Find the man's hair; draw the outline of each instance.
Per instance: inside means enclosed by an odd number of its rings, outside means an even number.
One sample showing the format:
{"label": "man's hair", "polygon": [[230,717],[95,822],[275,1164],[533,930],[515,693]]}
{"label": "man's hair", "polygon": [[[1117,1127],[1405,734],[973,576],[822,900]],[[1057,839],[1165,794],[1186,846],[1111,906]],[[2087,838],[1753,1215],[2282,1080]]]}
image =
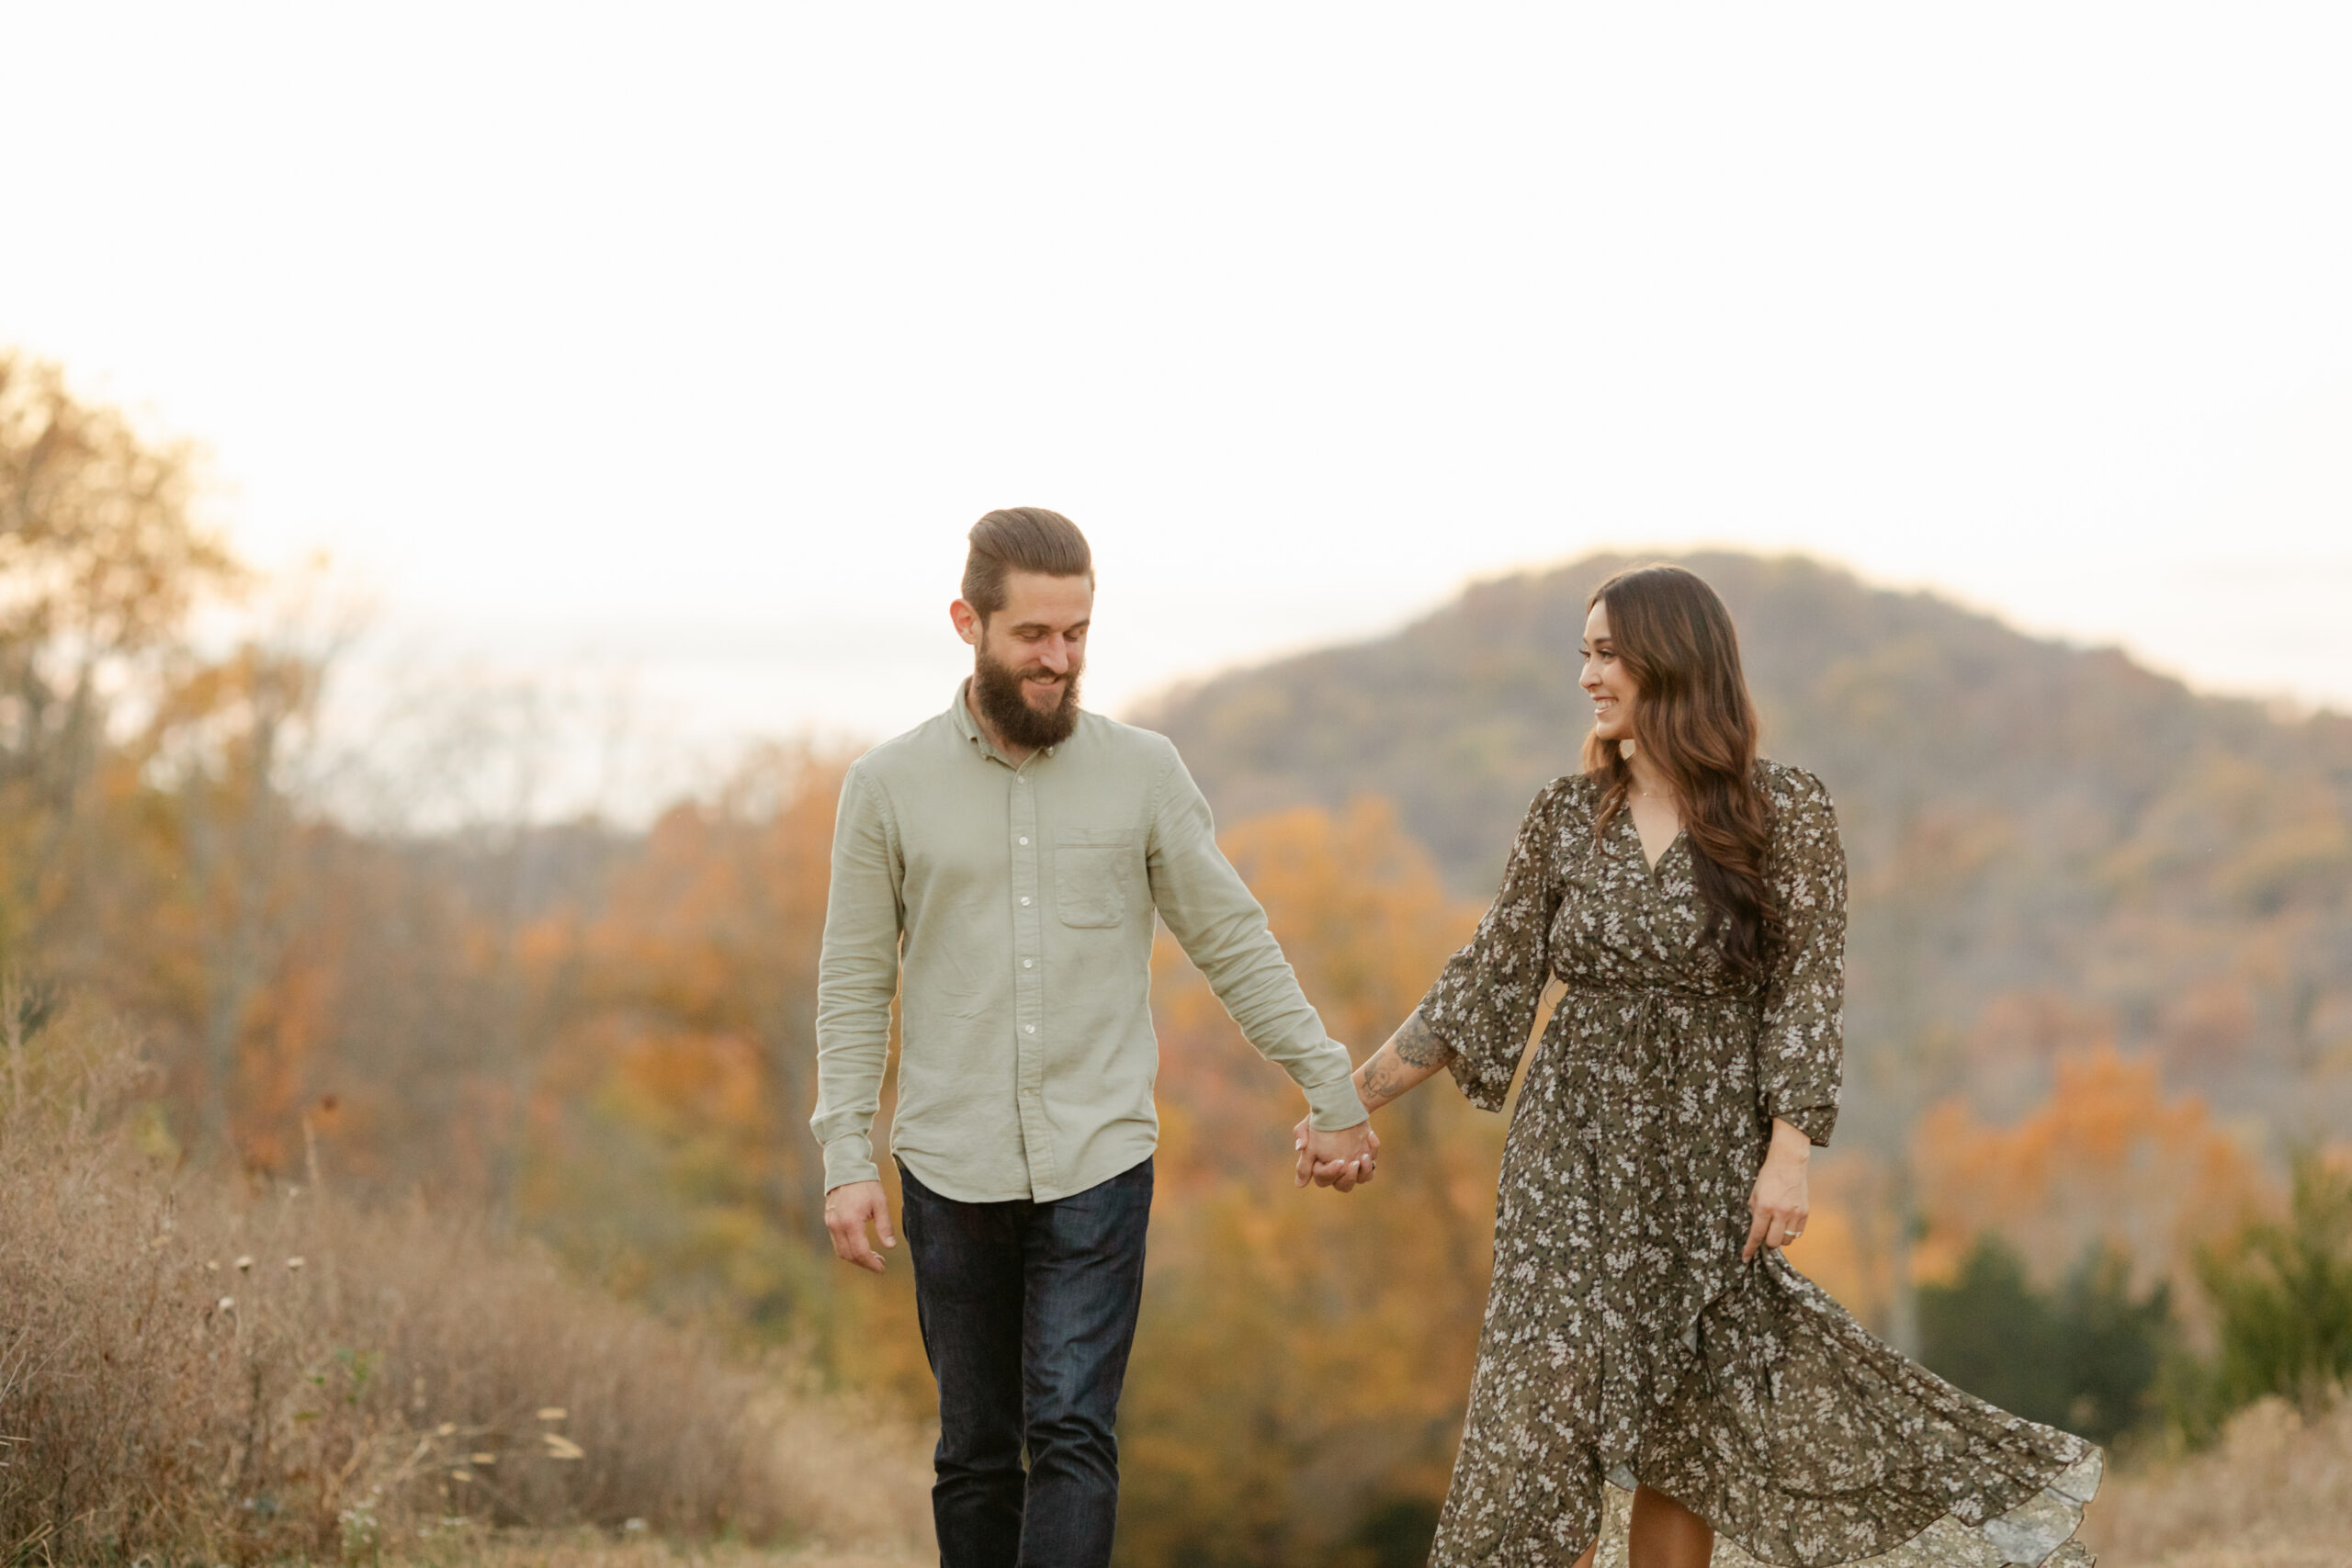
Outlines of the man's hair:
{"label": "man's hair", "polygon": [[1063,514],[1038,506],[999,509],[985,514],[969,531],[969,551],[962,581],[961,596],[985,621],[1004,607],[1006,573],[1012,570],[1059,577],[1084,575],[1092,580],[1091,552],[1082,533]]}

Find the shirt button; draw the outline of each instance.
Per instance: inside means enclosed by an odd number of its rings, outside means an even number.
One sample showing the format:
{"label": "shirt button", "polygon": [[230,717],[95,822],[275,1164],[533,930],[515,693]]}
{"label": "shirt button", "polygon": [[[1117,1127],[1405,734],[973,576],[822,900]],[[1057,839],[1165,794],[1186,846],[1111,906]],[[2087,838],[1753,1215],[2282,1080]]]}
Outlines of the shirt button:
{"label": "shirt button", "polygon": [[1029,968],[1034,966],[1034,960],[1023,958],[1023,964],[1024,968]]}
{"label": "shirt button", "polygon": [[1028,838],[1024,836],[1018,839],[1019,845],[1026,846],[1029,842]]}
{"label": "shirt button", "polygon": [[1036,1032],[1035,1024],[1025,1026],[1026,1032],[1033,1034]]}
{"label": "shirt button", "polygon": [[1025,896],[1021,897],[1019,901],[1022,906],[1025,907],[1030,905],[1032,901],[1030,897]]}

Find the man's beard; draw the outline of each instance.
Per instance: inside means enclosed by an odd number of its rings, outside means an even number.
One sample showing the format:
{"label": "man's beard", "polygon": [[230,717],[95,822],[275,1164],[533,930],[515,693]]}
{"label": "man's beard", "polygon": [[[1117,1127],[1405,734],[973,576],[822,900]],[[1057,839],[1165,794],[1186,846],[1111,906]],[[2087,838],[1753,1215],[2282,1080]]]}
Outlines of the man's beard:
{"label": "man's beard", "polygon": [[982,649],[976,656],[973,689],[979,712],[1002,740],[1015,747],[1035,750],[1057,746],[1073,734],[1080,716],[1080,670],[1075,666],[1063,676],[1061,701],[1043,714],[1032,708],[1023,697],[1022,674],[1012,667],[998,661]]}

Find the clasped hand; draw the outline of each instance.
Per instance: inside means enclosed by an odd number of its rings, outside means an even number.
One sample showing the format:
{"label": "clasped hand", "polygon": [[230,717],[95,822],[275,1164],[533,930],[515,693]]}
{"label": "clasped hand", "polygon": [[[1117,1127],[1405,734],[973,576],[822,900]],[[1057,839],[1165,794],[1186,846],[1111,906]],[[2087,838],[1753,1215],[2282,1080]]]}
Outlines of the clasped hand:
{"label": "clasped hand", "polygon": [[[878,1235],[882,1247],[894,1248],[898,1243],[891,1225],[887,1193],[878,1179],[843,1184],[827,1192],[825,1219],[836,1256],[846,1263],[879,1274],[885,1264],[871,1237]],[[1313,1130],[1310,1118],[1302,1120],[1294,1131],[1297,1152],[1296,1186],[1333,1187],[1343,1193],[1374,1179],[1379,1140],[1367,1122],[1332,1133]]]}
{"label": "clasped hand", "polygon": [[1295,1185],[1303,1188],[1310,1182],[1345,1192],[1374,1179],[1380,1140],[1367,1121],[1339,1131],[1324,1132],[1312,1128],[1310,1116],[1301,1120],[1294,1130],[1297,1159]]}

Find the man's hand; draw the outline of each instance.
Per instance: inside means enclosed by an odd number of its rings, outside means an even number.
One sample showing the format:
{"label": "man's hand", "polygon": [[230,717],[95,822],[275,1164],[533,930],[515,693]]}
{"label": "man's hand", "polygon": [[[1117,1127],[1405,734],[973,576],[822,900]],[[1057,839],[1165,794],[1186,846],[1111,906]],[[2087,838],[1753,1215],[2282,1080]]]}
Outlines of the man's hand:
{"label": "man's hand", "polygon": [[1304,1119],[1295,1127],[1295,1148],[1299,1152],[1295,1184],[1303,1188],[1311,1180],[1318,1187],[1333,1187],[1345,1193],[1374,1178],[1379,1142],[1368,1121],[1342,1130],[1326,1133],[1312,1129],[1311,1117]]}
{"label": "man's hand", "polygon": [[878,1180],[847,1183],[826,1193],[825,1218],[836,1256],[844,1261],[879,1274],[884,1269],[884,1259],[873,1248],[866,1233],[870,1221],[884,1247],[895,1248],[897,1242],[891,1224],[886,1190]]}

